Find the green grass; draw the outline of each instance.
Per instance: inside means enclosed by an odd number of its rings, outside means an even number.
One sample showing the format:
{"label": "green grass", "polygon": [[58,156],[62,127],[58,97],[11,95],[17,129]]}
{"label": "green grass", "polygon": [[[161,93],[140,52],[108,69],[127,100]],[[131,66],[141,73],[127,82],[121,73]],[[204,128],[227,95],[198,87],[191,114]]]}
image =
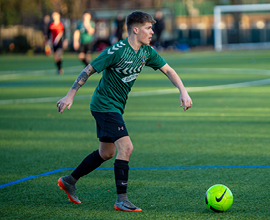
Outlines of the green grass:
{"label": "green grass", "polygon": [[[270,89],[269,85],[253,86],[194,91],[193,88],[249,82],[268,79],[270,74],[269,50],[259,51],[216,52],[162,53],[163,58],[178,72],[189,91],[195,105],[185,113],[179,106],[179,94],[175,93],[167,94],[129,97],[124,116],[128,130],[134,145],[134,149],[130,162],[130,167],[221,166],[270,166],[270,159],[269,145],[270,105],[269,99]],[[269,219],[270,213],[269,168],[224,168],[220,169],[131,169],[130,174],[128,192],[131,201],[143,209],[143,213],[128,213],[114,211],[113,207],[116,197],[113,170],[98,170],[80,179],[77,185],[77,195],[82,201],[82,205],[75,205],[68,201],[67,196],[57,185],[57,179],[61,176],[71,173],[67,171],[39,177],[12,185],[0,189],[0,219],[7,219],[224,219]],[[57,98],[66,94],[83,67],[77,59],[76,54],[65,54],[64,59],[65,76],[56,75],[52,58],[39,55],[31,56],[0,56],[0,185],[31,176],[62,168],[72,168],[77,166],[82,159],[98,147],[98,142],[95,131],[95,122],[89,111],[90,97],[101,76],[97,74],[91,77],[83,88],[78,92],[71,110],[60,115],[55,105]],[[212,213],[204,203],[204,194],[209,187],[218,183],[228,185],[234,196],[234,203],[228,211],[223,213]],[[145,68],[138,78],[131,92],[173,89],[172,84],[164,75],[149,68]],[[113,167],[114,159],[104,163],[101,167]],[[37,102],[40,98],[51,97],[53,101]],[[11,100],[14,104],[3,104],[2,100]],[[22,99],[26,99],[31,103],[18,103]]]}

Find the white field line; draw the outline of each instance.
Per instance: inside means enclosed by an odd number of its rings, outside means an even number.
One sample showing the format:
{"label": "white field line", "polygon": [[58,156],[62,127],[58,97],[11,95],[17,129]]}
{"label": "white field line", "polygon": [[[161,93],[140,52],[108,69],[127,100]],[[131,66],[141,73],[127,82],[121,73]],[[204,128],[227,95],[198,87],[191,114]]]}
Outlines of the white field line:
{"label": "white field line", "polygon": [[246,69],[228,68],[173,68],[180,74],[181,72],[202,73],[210,73],[227,74],[245,74],[262,75],[270,75],[270,70],[258,69]]}
{"label": "white field line", "polygon": [[[235,74],[241,74],[270,75],[270,70],[256,69],[244,69],[224,68],[175,68],[179,73],[184,72],[188,72],[197,73],[195,72],[202,73],[213,73],[230,74],[234,73]],[[6,80],[14,79],[18,79],[19,77],[30,76],[54,75],[56,74],[56,69],[49,69],[47,70],[27,70],[7,71],[0,71],[0,82]],[[83,66],[74,66],[72,67],[67,67],[64,69],[66,74],[67,73],[75,73],[73,72],[79,73],[79,71],[83,70]]]}
{"label": "white field line", "polygon": [[[188,92],[193,92],[206,91],[222,89],[236,88],[243,87],[255,86],[266,85],[270,84],[270,79],[263,79],[265,80],[261,80],[246,82],[232,84],[201,87],[189,87],[187,88]],[[41,103],[56,102],[63,97],[43,97],[45,98],[40,98],[20,99],[0,100],[0,105],[11,104],[22,104],[29,103],[27,104],[36,103]],[[173,89],[155,90],[150,91],[146,91],[130,92],[129,97],[149,96],[160,95],[179,93],[178,89],[174,88]],[[90,99],[92,95],[81,95],[75,97],[75,100],[81,100]]]}
{"label": "white field line", "polygon": [[[2,81],[14,79],[17,79],[21,77],[30,76],[34,76],[51,75],[55,75],[57,71],[55,70],[57,69],[50,69],[46,70],[29,70],[11,71],[0,71],[0,82]],[[82,66],[75,66],[73,67],[69,67],[65,68],[65,73],[79,73],[80,70],[84,70]]]}

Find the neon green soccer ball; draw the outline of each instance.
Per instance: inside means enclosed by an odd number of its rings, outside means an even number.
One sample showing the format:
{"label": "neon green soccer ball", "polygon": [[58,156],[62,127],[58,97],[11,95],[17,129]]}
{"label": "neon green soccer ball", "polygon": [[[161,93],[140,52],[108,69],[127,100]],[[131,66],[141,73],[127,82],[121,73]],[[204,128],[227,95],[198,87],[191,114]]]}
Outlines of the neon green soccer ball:
{"label": "neon green soccer ball", "polygon": [[208,189],[205,195],[205,202],[208,208],[213,211],[218,212],[222,212],[226,211],[230,208],[233,203],[233,195],[229,188],[224,185],[220,184],[215,184],[217,185],[214,185]]}

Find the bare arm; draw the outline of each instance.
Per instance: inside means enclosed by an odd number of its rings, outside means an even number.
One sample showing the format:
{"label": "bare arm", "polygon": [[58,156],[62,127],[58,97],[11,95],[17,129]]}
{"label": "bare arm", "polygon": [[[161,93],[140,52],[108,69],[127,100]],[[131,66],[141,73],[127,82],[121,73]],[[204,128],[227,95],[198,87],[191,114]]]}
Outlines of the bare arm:
{"label": "bare arm", "polygon": [[74,50],[78,50],[79,49],[79,45],[80,31],[79,30],[75,30],[73,37],[73,44]]}
{"label": "bare arm", "polygon": [[182,81],[178,75],[173,68],[172,68],[167,64],[164,65],[164,66],[159,69],[170,79],[170,80],[173,84],[175,86],[179,89],[180,95],[180,100],[181,108],[184,104],[184,112],[192,106],[192,101],[190,97],[187,92],[187,91],[182,82]]}
{"label": "bare arm", "polygon": [[69,91],[66,96],[59,100],[56,105],[58,109],[58,113],[59,112],[62,114],[65,108],[67,107],[68,111],[69,110],[73,103],[73,99],[74,99],[76,93],[80,87],[84,85],[87,80],[92,74],[96,72],[94,68],[89,64],[79,75],[75,81],[73,85]]}

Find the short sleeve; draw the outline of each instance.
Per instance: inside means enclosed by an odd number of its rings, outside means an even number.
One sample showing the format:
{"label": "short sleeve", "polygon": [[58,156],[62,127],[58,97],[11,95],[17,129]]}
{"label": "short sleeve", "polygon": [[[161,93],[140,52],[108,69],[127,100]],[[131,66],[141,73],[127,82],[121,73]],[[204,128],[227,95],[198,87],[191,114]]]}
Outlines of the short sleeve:
{"label": "short sleeve", "polygon": [[112,53],[110,50],[110,47],[106,48],[101,54],[90,63],[93,68],[99,73],[101,72],[107,68],[115,64],[116,53]]}
{"label": "short sleeve", "polygon": [[152,47],[148,47],[150,48],[150,55],[149,60],[148,58],[145,65],[150,67],[154,69],[155,70],[159,69],[165,65],[166,63],[166,62]]}

